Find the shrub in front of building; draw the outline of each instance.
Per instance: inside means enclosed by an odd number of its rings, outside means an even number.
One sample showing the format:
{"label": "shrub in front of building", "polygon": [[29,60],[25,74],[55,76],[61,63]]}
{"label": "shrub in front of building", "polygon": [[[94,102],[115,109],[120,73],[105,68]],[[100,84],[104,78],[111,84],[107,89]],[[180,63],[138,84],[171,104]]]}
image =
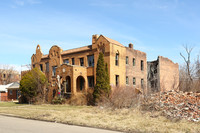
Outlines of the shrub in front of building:
{"label": "shrub in front of building", "polygon": [[108,97],[110,92],[110,87],[111,89],[109,82],[108,68],[104,61],[104,57],[103,53],[100,53],[99,56],[97,64],[96,73],[96,84],[94,88],[93,96],[94,100],[94,104],[95,102],[96,104],[102,100],[101,98],[104,97]]}

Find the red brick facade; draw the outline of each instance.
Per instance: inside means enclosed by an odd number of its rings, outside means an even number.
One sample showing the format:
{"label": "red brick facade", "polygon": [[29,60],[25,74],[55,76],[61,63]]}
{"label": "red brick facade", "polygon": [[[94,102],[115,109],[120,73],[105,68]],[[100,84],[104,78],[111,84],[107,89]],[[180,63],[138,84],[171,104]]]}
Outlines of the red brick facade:
{"label": "red brick facade", "polygon": [[19,99],[18,98],[18,93],[17,95],[18,91],[17,93],[18,90],[8,90],[8,101],[15,100]]}
{"label": "red brick facade", "polygon": [[6,92],[0,92],[0,101],[8,101],[8,93]]}

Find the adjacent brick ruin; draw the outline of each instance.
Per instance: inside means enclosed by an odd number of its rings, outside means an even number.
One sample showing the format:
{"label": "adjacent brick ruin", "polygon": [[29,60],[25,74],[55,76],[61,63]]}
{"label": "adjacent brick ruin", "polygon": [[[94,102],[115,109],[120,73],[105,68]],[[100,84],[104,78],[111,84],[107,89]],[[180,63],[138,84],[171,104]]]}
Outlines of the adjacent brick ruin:
{"label": "adjacent brick ruin", "polygon": [[174,89],[178,89],[179,83],[179,66],[177,63],[173,63],[170,59],[160,56],[158,56],[158,59],[154,61],[148,62],[147,61],[148,66],[147,68],[148,74],[147,78],[148,82],[148,93],[153,93],[161,91],[168,91]]}

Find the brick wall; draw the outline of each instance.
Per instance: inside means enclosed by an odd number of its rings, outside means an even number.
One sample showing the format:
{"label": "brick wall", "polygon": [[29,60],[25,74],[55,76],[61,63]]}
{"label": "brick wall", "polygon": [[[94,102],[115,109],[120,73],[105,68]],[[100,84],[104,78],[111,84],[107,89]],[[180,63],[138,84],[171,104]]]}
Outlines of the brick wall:
{"label": "brick wall", "polygon": [[[9,90],[8,91],[8,101],[15,100],[17,99],[17,90]],[[11,91],[12,91],[12,95],[11,92]]]}
{"label": "brick wall", "polygon": [[177,63],[173,63],[170,59],[160,56],[158,57],[159,63],[159,67],[160,83],[160,87],[161,91],[167,91],[172,89],[176,89],[178,87],[179,83],[179,65]]}
{"label": "brick wall", "polygon": [[7,101],[8,99],[8,93],[6,92],[0,92],[0,101]]}
{"label": "brick wall", "polygon": [[[147,64],[146,53],[136,50],[131,47],[126,47],[126,57],[128,57],[128,63],[127,65],[125,60],[124,63],[125,65],[126,63],[126,75],[128,78],[128,85],[125,86],[130,87],[131,87],[139,89],[145,93],[146,93],[147,83]],[[141,79],[145,80],[144,81],[143,88],[141,84]],[[141,61],[143,61],[143,70],[141,70]],[[133,79],[134,77],[136,82],[134,86],[133,83]],[[135,64],[133,64],[133,59],[135,59]]]}

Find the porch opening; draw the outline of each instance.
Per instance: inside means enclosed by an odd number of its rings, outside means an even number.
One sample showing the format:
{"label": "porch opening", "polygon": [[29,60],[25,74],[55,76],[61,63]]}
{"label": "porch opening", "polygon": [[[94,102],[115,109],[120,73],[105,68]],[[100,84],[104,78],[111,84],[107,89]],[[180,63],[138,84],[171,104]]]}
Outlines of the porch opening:
{"label": "porch opening", "polygon": [[85,88],[85,79],[81,76],[79,76],[76,81],[76,84],[77,92],[80,91],[84,90]]}

